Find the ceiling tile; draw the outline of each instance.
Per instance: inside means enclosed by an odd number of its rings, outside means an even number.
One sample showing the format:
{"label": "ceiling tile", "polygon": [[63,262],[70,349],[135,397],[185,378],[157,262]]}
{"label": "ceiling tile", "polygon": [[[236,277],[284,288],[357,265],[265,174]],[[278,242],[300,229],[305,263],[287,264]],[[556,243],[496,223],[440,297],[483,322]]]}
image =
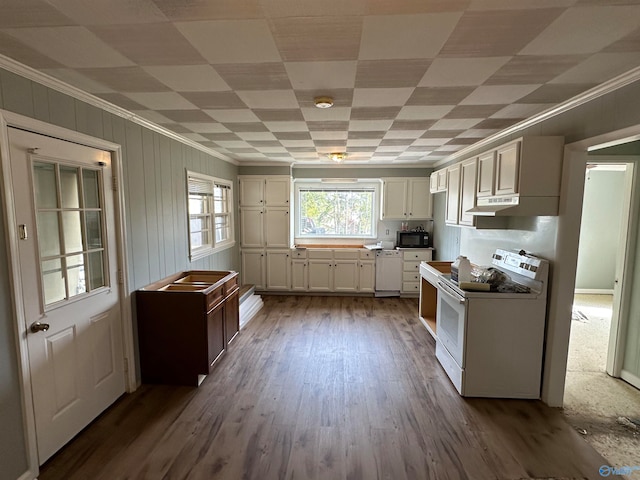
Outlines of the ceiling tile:
{"label": "ceiling tile", "polygon": [[465,87],[420,87],[416,88],[411,96],[407,101],[407,105],[421,105],[425,106],[436,105],[454,105],[458,103],[468,96],[474,89],[474,87],[469,86]]}
{"label": "ceiling tile", "polygon": [[350,130],[352,131],[347,132],[347,139],[376,139],[381,140],[385,135],[385,131],[356,131]]}
{"label": "ceiling tile", "polygon": [[162,22],[168,20],[152,0],[89,0],[47,0],[47,2],[55,7],[61,12],[81,24],[88,25],[123,24],[146,23]]}
{"label": "ceiling tile", "polygon": [[261,19],[252,19],[248,20],[227,20],[180,22],[175,24],[179,31],[183,34],[208,62],[212,64],[230,64],[247,63],[276,62],[281,60],[280,55],[272,37],[267,22]]}
{"label": "ceiling tile", "polygon": [[512,59],[489,78],[488,78],[484,85],[538,84],[546,83],[570,69],[585,59],[584,55],[552,55],[540,56],[532,55],[530,56],[517,56]]}
{"label": "ceiling tile", "polygon": [[159,113],[178,123],[190,122],[188,123],[205,122],[211,118],[201,110],[197,110],[191,109],[183,110],[177,109],[179,110],[159,110]]}
{"label": "ceiling tile", "polygon": [[283,146],[288,147],[286,148],[293,147],[313,147],[314,145],[313,141],[311,140],[280,140]]}
{"label": "ceiling tile", "polygon": [[412,143],[415,138],[411,139],[401,138],[383,138],[381,142],[380,143],[381,146],[407,146]]}
{"label": "ceiling tile", "polygon": [[436,130],[455,130],[468,129],[473,127],[483,120],[481,119],[442,119],[437,121],[436,122],[431,129]]}
{"label": "ceiling tile", "polygon": [[236,108],[241,109],[247,109],[248,107],[236,93],[232,91],[225,91],[223,92],[179,92],[182,96],[201,109],[232,109]]}
{"label": "ceiling tile", "polygon": [[356,88],[353,92],[353,107],[371,107],[404,106],[414,90],[411,86],[407,88]]}
{"label": "ceiling tile", "polygon": [[471,0],[469,7],[469,11],[480,10],[521,10],[537,8],[569,7],[575,4],[577,0],[519,0],[514,2],[513,0]]}
{"label": "ceiling tile", "polygon": [[433,146],[435,147],[443,145],[452,140],[455,137],[446,137],[444,136],[440,138],[421,138],[414,141],[412,145],[417,146]]}
{"label": "ceiling tile", "polygon": [[638,52],[638,45],[640,45],[640,28],[625,36],[619,40],[611,44],[601,51],[605,52]]}
{"label": "ceiling tile", "polygon": [[343,88],[353,88],[355,84],[356,66],[356,61],[319,61],[315,62],[286,62],[284,65],[292,85],[295,90],[307,90]]}
{"label": "ceiling tile", "polygon": [[271,132],[240,132],[236,135],[242,139],[246,141],[256,148],[261,147],[278,147],[282,148],[280,143]]}
{"label": "ceiling tile", "polygon": [[302,131],[306,131],[309,129],[306,122],[302,121],[265,121],[264,123],[268,130],[274,132]]}
{"label": "ceiling tile", "polygon": [[147,66],[142,68],[155,78],[175,91],[186,92],[228,91],[230,88],[213,68],[209,65],[180,65],[176,66]]}
{"label": "ceiling tile", "polygon": [[42,0],[2,0],[1,8],[2,12],[0,16],[0,28],[43,26],[54,26],[73,25],[75,22],[54,7],[49,2]]}
{"label": "ceiling tile", "polygon": [[498,111],[486,117],[494,118],[527,118],[543,111],[554,106],[556,104],[531,104],[517,103],[515,104],[507,105]]}
{"label": "ceiling tile", "polygon": [[420,137],[426,130],[390,130],[384,134],[384,139],[416,139]]}
{"label": "ceiling tile", "polygon": [[263,123],[257,122],[238,122],[230,121],[230,123],[223,124],[228,128],[239,134],[243,132],[268,132],[267,128]]}
{"label": "ceiling tile", "polygon": [[462,138],[474,138],[478,139],[485,138],[499,131],[498,129],[470,129],[460,133],[460,134],[456,136]]}
{"label": "ceiling tile", "polygon": [[257,18],[262,16],[262,9],[259,0],[217,0],[214,2],[209,1],[161,0],[153,0],[165,16],[173,20],[211,20],[224,19],[247,18]]}
{"label": "ceiling tile", "polygon": [[518,103],[541,103],[545,104],[554,103],[558,103],[573,97],[596,85],[594,84],[566,85],[562,84],[547,84],[542,86],[541,86],[530,94],[517,99]]}
{"label": "ceiling tile", "polygon": [[259,120],[251,110],[247,109],[246,110],[240,109],[206,109],[205,112],[215,120],[221,123],[230,122],[258,122]]}
{"label": "ceiling tile", "polygon": [[449,141],[447,144],[456,145],[471,145],[477,142],[477,139],[471,138],[460,137],[456,137]]}
{"label": "ceiling tile", "polygon": [[525,46],[520,53],[524,55],[553,55],[595,53],[638,29],[640,25],[640,5],[631,5],[629,6],[611,6],[575,7],[567,10],[538,36]]}
{"label": "ceiling tile", "polygon": [[304,118],[300,109],[298,107],[293,109],[253,109],[254,114],[263,122],[276,121],[304,121]]}
{"label": "ceiling tile", "polygon": [[321,3],[316,0],[281,0],[276,2],[267,0],[261,2],[262,10],[267,17],[312,17],[325,16],[329,13],[334,16],[362,15],[366,13],[366,0],[351,0],[347,2],[340,0],[323,0]]}
{"label": "ceiling tile", "polygon": [[249,108],[256,109],[266,108],[271,109],[281,109],[298,108],[298,102],[294,93],[293,90],[275,90],[263,91],[257,90],[243,91],[237,90],[237,94]]}
{"label": "ceiling tile", "polygon": [[453,108],[444,118],[485,118],[490,116],[502,109],[503,109],[504,105],[460,105]]}
{"label": "ceiling tile", "polygon": [[463,105],[488,105],[509,104],[517,101],[540,87],[540,85],[501,85],[499,86],[481,86],[477,88],[466,98],[460,103]]}
{"label": "ceiling tile", "polygon": [[317,131],[337,131],[344,130],[346,131],[349,127],[349,121],[310,121],[306,123],[306,127],[310,132]]}
{"label": "ceiling tile", "polygon": [[640,38],[639,36],[638,51],[622,53],[598,53],[586,59],[581,63],[553,79],[548,83],[557,84],[602,83],[611,78],[626,72],[634,65],[640,65]]}
{"label": "ceiling tile", "polygon": [[33,68],[39,69],[54,68],[62,67],[63,65],[44,54],[26,45],[17,39],[5,33],[0,32],[0,54],[4,55],[20,62]]}
{"label": "ceiling tile", "polygon": [[243,141],[237,140],[233,141],[233,140],[230,141],[222,140],[215,141],[218,145],[227,149],[236,148],[252,148],[248,143]]}
{"label": "ceiling tile", "polygon": [[314,140],[314,144],[318,151],[322,150],[326,147],[329,147],[329,151],[334,151],[338,149],[345,149],[347,141],[346,139],[341,140],[335,139],[330,140]]}
{"label": "ceiling tile", "polygon": [[[159,124],[169,124],[173,122],[163,115],[162,115],[156,111],[152,110],[132,110],[132,114],[133,113],[153,122]],[[185,125],[184,128],[188,131],[194,131]]]}
{"label": "ceiling tile", "polygon": [[437,56],[461,16],[461,12],[442,13],[368,16],[364,18],[359,59],[364,60],[430,58]]}
{"label": "ceiling tile", "polygon": [[450,139],[454,137],[458,136],[465,131],[464,129],[455,131],[453,130],[441,130],[435,129],[435,125],[432,130],[428,130],[420,137],[424,139],[429,138],[443,138],[447,137]]}
{"label": "ceiling tile", "polygon": [[397,117],[398,120],[435,120],[441,118],[454,108],[454,105],[439,105],[437,106],[407,106],[403,107]]}
{"label": "ceiling tile", "polygon": [[170,89],[151,76],[139,67],[115,67],[111,68],[89,68],[79,69],[79,73],[83,74],[92,79],[122,93],[127,92],[166,92]]}
{"label": "ceiling tile", "polygon": [[351,109],[351,113],[350,120],[372,120],[385,119],[394,120],[397,116],[401,109],[401,107],[355,107]]}
{"label": "ceiling tile", "polygon": [[551,8],[547,9],[515,10],[490,11],[468,11],[464,13],[453,32],[440,52],[441,56],[449,56],[470,57],[474,56],[489,57],[515,55],[521,50],[565,10],[561,8]]}
{"label": "ceiling tile", "polygon": [[425,130],[430,128],[435,122],[435,120],[395,120],[391,126],[390,130]]}
{"label": "ceiling tile", "polygon": [[411,60],[362,60],[358,62],[356,77],[356,88],[390,88],[415,87],[424,75],[431,62],[429,59],[415,59]]}
{"label": "ceiling tile", "polygon": [[187,128],[194,132],[199,133],[218,133],[229,132],[229,130],[220,123],[212,122],[209,118],[209,122],[203,122],[205,123],[197,122],[193,123],[189,122],[183,122],[182,124]]}
{"label": "ceiling tile", "polygon": [[306,61],[320,61],[357,60],[359,51],[362,25],[362,18],[355,16],[346,16],[342,17],[329,16],[321,17],[274,18],[270,20],[271,29],[276,43],[285,62]]}
{"label": "ceiling tile", "polygon": [[274,132],[273,135],[279,140],[311,140],[311,136],[309,132]]}
{"label": "ceiling tile", "polygon": [[241,140],[239,136],[234,133],[203,133],[202,135],[207,138],[215,142],[222,141]]}
{"label": "ceiling tile", "polygon": [[215,69],[223,79],[232,89],[237,91],[248,90],[273,90],[290,89],[292,88],[285,69],[283,63],[247,63],[245,64],[234,64],[216,65]]}
{"label": "ceiling tile", "polygon": [[163,125],[163,127],[168,129],[176,133],[183,134],[188,133],[192,133],[186,128],[180,124],[176,124],[171,123]]}
{"label": "ceiling tile", "polygon": [[182,135],[187,138],[194,141],[199,142],[204,142],[208,140],[200,134],[198,133],[183,133]]}
{"label": "ceiling tile", "polygon": [[302,113],[306,121],[342,121],[349,120],[351,108],[338,107],[334,107],[326,109],[319,109],[314,107],[308,108],[302,108]]}
{"label": "ceiling tile", "polygon": [[492,118],[486,119],[471,126],[478,129],[503,129],[508,127],[525,118],[524,118],[516,119],[512,118],[508,119],[500,118]]}
{"label": "ceiling tile", "polygon": [[144,110],[144,106],[119,93],[111,93],[107,92],[105,93],[95,93],[96,96],[113,104],[130,111]]}
{"label": "ceiling tile", "polygon": [[132,61],[105,43],[84,27],[76,26],[62,26],[55,27],[7,29],[3,31],[12,36],[28,46],[45,55],[65,66],[78,68],[97,67],[117,67],[133,65]]}
{"label": "ceiling tile", "polygon": [[384,131],[388,130],[392,123],[392,120],[350,120],[349,123],[349,131]]}
{"label": "ceiling tile", "polygon": [[144,106],[149,109],[156,110],[182,110],[197,109],[197,107],[186,100],[185,98],[174,92],[148,93],[141,92],[137,93],[126,93],[125,95],[134,101]]}
{"label": "ceiling tile", "polygon": [[392,145],[381,145],[376,148],[374,155],[376,155],[379,153],[394,153],[396,156],[405,151],[405,150],[409,147],[405,145],[404,147],[400,146]]}
{"label": "ceiling tile", "polygon": [[513,57],[504,56],[500,57],[460,58],[435,58],[418,85],[421,87],[442,87],[465,86],[478,86],[482,84],[495,72]]}
{"label": "ceiling tile", "polygon": [[311,131],[310,133],[311,137],[314,141],[319,140],[332,140],[330,139],[346,140],[348,137],[348,131]]}
{"label": "ceiling tile", "polygon": [[279,142],[258,142],[250,141],[249,143],[257,148],[262,152],[266,154],[273,153],[288,153],[285,147],[279,146],[269,146],[265,144],[270,143],[278,143],[280,146]]}
{"label": "ceiling tile", "polygon": [[100,93],[107,93],[114,92],[114,89],[79,72],[77,70],[65,68],[58,68],[54,69],[42,69],[43,72],[65,82],[83,90],[87,92],[95,94]]}
{"label": "ceiling tile", "polygon": [[382,138],[374,139],[353,139],[349,138],[347,141],[347,148],[354,147],[376,147],[381,144]]}

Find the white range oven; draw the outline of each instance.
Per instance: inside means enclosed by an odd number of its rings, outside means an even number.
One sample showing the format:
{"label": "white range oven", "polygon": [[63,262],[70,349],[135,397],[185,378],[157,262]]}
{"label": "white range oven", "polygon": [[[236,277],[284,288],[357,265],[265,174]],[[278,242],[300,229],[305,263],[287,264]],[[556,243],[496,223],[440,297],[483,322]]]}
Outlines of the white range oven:
{"label": "white range oven", "polygon": [[493,255],[492,265],[503,278],[507,274],[508,279],[500,283],[495,291],[484,292],[463,290],[446,274],[439,275],[436,323],[436,356],[459,393],[464,396],[508,398],[540,398],[546,312],[546,300],[548,273],[548,261],[522,252],[516,252],[499,249]]}

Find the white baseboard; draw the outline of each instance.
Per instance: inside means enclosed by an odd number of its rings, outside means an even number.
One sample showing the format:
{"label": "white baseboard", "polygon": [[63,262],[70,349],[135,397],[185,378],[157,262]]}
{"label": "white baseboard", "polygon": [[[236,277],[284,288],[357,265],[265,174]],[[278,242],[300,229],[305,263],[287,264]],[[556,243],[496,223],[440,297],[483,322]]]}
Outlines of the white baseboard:
{"label": "white baseboard", "polygon": [[576,288],[574,291],[575,294],[583,294],[604,295],[613,295],[614,292],[613,289],[580,289]]}
{"label": "white baseboard", "polygon": [[628,371],[623,369],[621,372],[620,377],[621,378],[636,388],[640,388],[640,377]]}
{"label": "white baseboard", "polygon": [[245,299],[240,305],[239,311],[240,323],[240,328],[242,329],[260,310],[263,306],[263,302],[260,295],[253,294]]}

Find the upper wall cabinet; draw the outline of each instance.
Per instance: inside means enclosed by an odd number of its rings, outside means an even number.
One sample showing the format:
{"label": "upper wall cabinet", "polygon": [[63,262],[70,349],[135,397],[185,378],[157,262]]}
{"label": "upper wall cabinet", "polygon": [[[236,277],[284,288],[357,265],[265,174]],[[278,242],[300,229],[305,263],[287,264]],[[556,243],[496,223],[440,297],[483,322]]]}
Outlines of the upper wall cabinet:
{"label": "upper wall cabinet", "polygon": [[430,189],[431,193],[436,193],[443,192],[447,190],[447,169],[446,168],[439,170],[432,173],[430,179]]}
{"label": "upper wall cabinet", "polygon": [[240,176],[239,201],[241,207],[246,206],[289,206],[290,200],[290,192],[291,178],[287,176]]}
{"label": "upper wall cabinet", "polygon": [[381,218],[384,220],[419,220],[432,218],[432,205],[429,184],[429,178],[389,178],[383,179],[383,187],[382,210]]}

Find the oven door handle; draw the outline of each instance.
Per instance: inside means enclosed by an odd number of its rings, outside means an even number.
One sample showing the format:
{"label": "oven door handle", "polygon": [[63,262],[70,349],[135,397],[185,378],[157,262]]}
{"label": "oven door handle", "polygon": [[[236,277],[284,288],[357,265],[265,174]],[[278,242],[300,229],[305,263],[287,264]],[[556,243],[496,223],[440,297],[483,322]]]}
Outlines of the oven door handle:
{"label": "oven door handle", "polygon": [[447,285],[440,281],[438,281],[438,287],[440,291],[450,297],[451,299],[460,304],[465,304],[465,298],[460,296],[455,292]]}

